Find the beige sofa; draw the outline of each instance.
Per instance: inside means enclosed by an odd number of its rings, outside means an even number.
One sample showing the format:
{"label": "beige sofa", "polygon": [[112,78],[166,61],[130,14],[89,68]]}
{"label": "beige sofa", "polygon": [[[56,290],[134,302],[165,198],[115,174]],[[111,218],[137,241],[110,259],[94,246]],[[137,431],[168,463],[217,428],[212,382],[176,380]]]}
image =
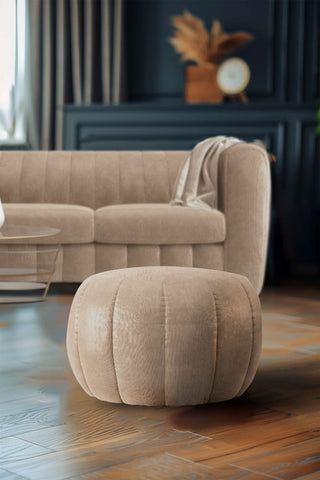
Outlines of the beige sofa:
{"label": "beige sofa", "polygon": [[[23,224],[44,225],[61,228],[61,233],[55,237],[38,239],[36,248],[43,249],[43,244],[54,244],[61,243],[62,247],[58,257],[53,281],[62,282],[80,282],[93,273],[119,268],[150,265],[190,266],[229,271],[246,275],[259,293],[262,287],[265,269],[270,205],[270,179],[267,155],[258,147],[248,144],[237,144],[225,151],[220,158],[218,180],[218,210],[208,211],[169,206],[177,175],[189,152],[183,151],[95,151],[54,151],[50,152],[30,151],[1,151],[0,156],[0,194],[4,207],[7,222]],[[14,249],[17,245],[0,243],[3,260],[6,251]],[[26,249],[35,250],[35,246],[26,245]]]}

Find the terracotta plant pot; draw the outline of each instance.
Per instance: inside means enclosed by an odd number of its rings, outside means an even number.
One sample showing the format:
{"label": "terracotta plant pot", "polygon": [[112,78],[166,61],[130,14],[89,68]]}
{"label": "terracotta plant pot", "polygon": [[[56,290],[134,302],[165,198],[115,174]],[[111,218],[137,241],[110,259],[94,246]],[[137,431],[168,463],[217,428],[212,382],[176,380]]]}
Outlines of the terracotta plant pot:
{"label": "terracotta plant pot", "polygon": [[209,66],[189,65],[185,67],[185,101],[190,103],[207,102],[222,103],[224,96],[217,83],[216,76],[218,68],[218,65],[213,64]]}

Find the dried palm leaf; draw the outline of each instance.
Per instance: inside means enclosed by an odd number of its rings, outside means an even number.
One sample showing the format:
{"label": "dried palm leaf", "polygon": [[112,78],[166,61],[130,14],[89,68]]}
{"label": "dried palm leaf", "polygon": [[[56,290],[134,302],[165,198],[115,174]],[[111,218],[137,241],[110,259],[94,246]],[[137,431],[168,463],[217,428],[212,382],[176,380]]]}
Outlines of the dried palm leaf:
{"label": "dried palm leaf", "polygon": [[183,60],[192,60],[199,64],[206,64],[219,63],[223,57],[227,56],[234,50],[255,38],[250,34],[246,32],[238,32],[231,34],[224,33],[220,21],[216,20],[213,22],[210,35],[205,26],[202,20],[185,10],[182,15],[174,16],[171,21],[175,29],[174,36],[168,40],[173,46],[177,52],[181,54]]}
{"label": "dried palm leaf", "polygon": [[213,47],[220,38],[223,33],[221,22],[217,20],[214,20],[212,24],[211,33],[211,48]]}
{"label": "dried palm leaf", "polygon": [[187,60],[192,60],[200,64],[206,63],[208,60],[208,47],[207,47],[196,42],[185,35],[181,32],[176,32],[176,37],[171,38],[169,41],[174,47],[176,51],[182,55],[182,60],[186,61]]}
{"label": "dried palm leaf", "polygon": [[172,23],[175,28],[184,32],[192,37],[199,39],[203,38],[202,39],[207,42],[211,39],[210,38],[209,34],[202,20],[193,15],[189,11],[184,11],[182,16],[176,16],[172,18]]}
{"label": "dried palm leaf", "polygon": [[217,63],[222,60],[222,58],[230,54],[234,50],[254,39],[253,35],[252,35],[247,32],[236,32],[232,34],[228,34],[223,32],[220,22],[214,21],[212,25],[211,34],[211,41],[210,45],[209,60],[214,63]]}
{"label": "dried palm leaf", "polygon": [[244,32],[238,32],[233,34],[222,36],[220,40],[217,44],[215,48],[215,52],[211,52],[210,59],[213,62],[220,61],[224,57],[228,55],[233,51],[241,46],[242,46],[255,38],[251,34]]}
{"label": "dried palm leaf", "polygon": [[199,64],[208,62],[209,58],[210,40],[210,36],[202,20],[194,16],[190,12],[185,11],[182,16],[176,16],[172,18],[172,23],[175,28],[174,37],[170,38],[169,41],[173,46],[177,52],[182,54],[182,60],[192,60]]}
{"label": "dried palm leaf", "polygon": [[182,42],[181,40],[177,39],[173,39],[172,38],[171,43],[174,47],[176,50],[176,52],[181,54],[181,59],[184,61],[191,60],[199,64],[200,64],[204,63],[203,58],[199,53],[198,49],[194,49],[194,45],[188,45],[188,43],[184,41]]}

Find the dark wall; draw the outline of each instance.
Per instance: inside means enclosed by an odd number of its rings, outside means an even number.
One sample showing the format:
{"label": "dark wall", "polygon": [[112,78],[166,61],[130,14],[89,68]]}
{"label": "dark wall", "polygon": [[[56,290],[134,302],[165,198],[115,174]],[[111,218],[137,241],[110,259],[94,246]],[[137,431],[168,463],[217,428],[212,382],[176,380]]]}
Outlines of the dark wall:
{"label": "dark wall", "polygon": [[227,32],[242,30],[252,33],[256,38],[253,42],[235,52],[249,63],[252,76],[248,91],[249,97],[252,101],[273,102],[311,102],[317,97],[319,82],[317,66],[318,51],[319,0],[146,0],[126,0],[126,19],[128,70],[128,92],[129,100],[147,100],[175,98],[181,98],[183,92],[184,74],[184,66],[168,41],[173,29],[169,21],[173,15],[180,14],[186,9],[203,19],[209,30],[213,19],[219,19]]}
{"label": "dark wall", "polygon": [[[128,103],[118,106],[65,107],[65,149],[188,149],[203,138],[218,134],[235,135],[247,140],[262,138],[277,157],[277,163],[272,166],[273,186],[273,212],[269,261],[269,272],[278,277],[282,272],[289,275],[304,269],[316,272],[320,264],[320,143],[315,134],[316,110],[320,96],[319,53],[320,1],[314,0],[126,0]],[[249,63],[253,76],[248,89],[249,104],[245,105],[217,104],[183,104],[184,66],[167,40],[171,33],[170,19],[172,15],[181,13],[185,8],[204,19],[208,28],[214,18],[221,20],[226,31],[247,30],[255,35],[256,40],[236,53]]]}

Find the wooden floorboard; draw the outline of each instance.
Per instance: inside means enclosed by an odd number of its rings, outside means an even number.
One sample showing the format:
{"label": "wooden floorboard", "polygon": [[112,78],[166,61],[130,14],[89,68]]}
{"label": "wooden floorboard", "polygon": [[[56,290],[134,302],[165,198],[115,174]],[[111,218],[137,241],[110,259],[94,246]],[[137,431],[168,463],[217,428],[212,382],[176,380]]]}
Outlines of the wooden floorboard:
{"label": "wooden floorboard", "polygon": [[8,437],[0,440],[0,464],[5,467],[6,464],[30,458],[39,456],[50,452],[50,450],[46,448],[30,442],[25,441],[15,437]]}
{"label": "wooden floorboard", "polygon": [[0,468],[0,479],[3,480],[26,480],[26,477],[22,477],[18,475]]}
{"label": "wooden floorboard", "polygon": [[218,404],[179,408],[148,408],[104,403],[87,396],[76,383],[67,360],[65,346],[65,333],[72,295],[60,293],[49,296],[45,303],[0,306],[0,480],[7,480],[132,480],[157,480],[161,479],[190,480],[212,479],[247,480],[320,480],[320,290],[312,289],[295,289],[265,289],[261,297],[263,310],[263,352],[255,381],[241,398]]}

